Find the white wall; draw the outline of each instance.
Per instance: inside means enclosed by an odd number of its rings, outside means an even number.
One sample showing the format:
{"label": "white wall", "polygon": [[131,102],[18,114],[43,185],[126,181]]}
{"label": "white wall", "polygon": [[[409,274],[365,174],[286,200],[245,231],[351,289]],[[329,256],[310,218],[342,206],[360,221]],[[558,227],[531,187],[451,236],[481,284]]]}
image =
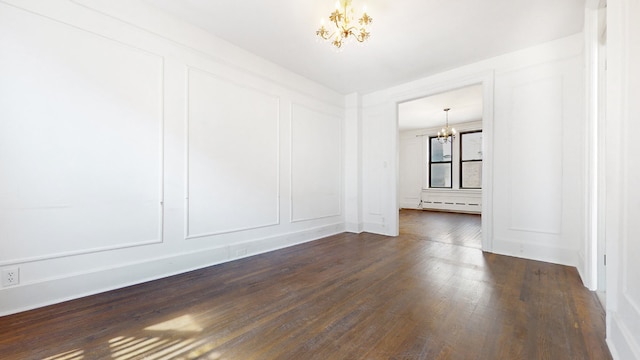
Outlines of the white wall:
{"label": "white wall", "polygon": [[608,0],[607,6],[607,106],[605,127],[606,149],[606,183],[605,187],[606,201],[607,293],[607,340],[611,351],[615,359],[640,359],[640,261],[640,224],[638,220],[640,216],[640,164],[640,144],[636,138],[640,131],[640,34],[640,0]]}
{"label": "white wall", "polygon": [[407,131],[399,133],[399,168],[398,191],[399,196],[398,200],[400,208],[411,209],[419,209],[421,206],[421,193],[424,186],[424,176],[427,159],[425,154],[428,143],[426,143],[425,136],[421,136],[422,131]]}
{"label": "white wall", "polygon": [[141,2],[67,1],[15,1],[0,1],[0,165],[0,269],[20,268],[20,285],[0,288],[0,311],[2,315],[173,274],[330,235],[344,230],[343,198],[343,120],[345,116],[344,97],[160,13]]}
{"label": "white wall", "polygon": [[562,58],[533,65],[525,68],[496,72],[495,94],[496,102],[494,125],[494,231],[493,248],[495,252],[576,266],[578,262],[577,252],[584,236],[585,190],[584,168],[586,163],[586,155],[583,151],[586,131],[583,110],[582,58],[580,52]]}
{"label": "white wall", "polygon": [[367,96],[363,96],[362,121],[362,205],[362,222],[364,231],[392,236],[398,236],[398,228],[397,179],[398,166],[397,155],[397,139],[398,135],[396,122],[397,114],[396,104],[367,104]]}
{"label": "white wall", "polygon": [[346,113],[345,116],[345,142],[344,146],[345,152],[345,176],[344,180],[345,184],[345,224],[346,230],[350,232],[359,233],[363,231],[362,208],[362,119],[361,96],[356,93],[345,96]]}
{"label": "white wall", "polygon": [[583,178],[586,156],[583,152],[586,131],[583,119],[583,71],[582,34],[573,36],[487,60],[399,86],[363,96],[363,186],[364,192],[363,215],[365,230],[393,235],[397,232],[397,211],[396,190],[399,144],[397,132],[397,103],[482,82],[484,98],[483,113],[484,160],[483,169],[483,249],[499,253],[577,266],[577,255],[584,229],[585,205],[584,200],[585,186]]}

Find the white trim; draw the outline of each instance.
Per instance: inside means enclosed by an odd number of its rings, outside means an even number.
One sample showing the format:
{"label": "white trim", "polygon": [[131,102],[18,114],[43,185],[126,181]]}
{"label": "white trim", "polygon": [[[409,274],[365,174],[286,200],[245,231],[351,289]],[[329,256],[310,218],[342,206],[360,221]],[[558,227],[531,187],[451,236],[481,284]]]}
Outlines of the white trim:
{"label": "white trim", "polygon": [[622,360],[629,359],[640,359],[640,345],[635,340],[632,332],[626,325],[624,321],[620,317],[618,313],[607,313],[607,317],[611,318],[607,333],[607,344],[611,353],[613,358]]}
{"label": "white trim", "polygon": [[190,113],[190,95],[189,90],[193,73],[200,73],[213,79],[228,83],[232,85],[258,93],[274,100],[277,105],[276,124],[275,132],[276,134],[276,151],[275,149],[277,167],[279,170],[281,162],[281,155],[280,151],[281,147],[280,131],[281,123],[281,97],[274,93],[268,92],[256,87],[237,81],[231,77],[223,76],[201,68],[187,64],[186,66],[185,111],[185,161],[186,166],[185,170],[184,199],[185,197],[184,207],[185,211],[184,228],[184,239],[187,240],[257,229],[279,225],[281,221],[280,216],[280,195],[281,183],[280,172],[276,170],[275,203],[275,210],[274,208],[275,221],[236,228],[231,228],[194,234],[190,233],[190,207],[189,203],[190,199],[190,156],[190,124],[191,120]]}
{"label": "white trim", "polygon": [[586,180],[585,203],[585,238],[582,247],[583,251],[579,265],[579,272],[586,287],[593,291],[597,289],[598,277],[598,210],[599,206],[598,199],[599,184],[598,179],[598,157],[600,138],[598,131],[599,97],[598,91],[599,85],[599,9],[593,7],[598,0],[590,0],[591,4],[587,3],[585,11],[584,39],[585,45],[585,111],[587,124],[586,129],[585,153],[587,157],[584,176]]}
{"label": "white trim", "polygon": [[[320,110],[298,102],[293,101],[290,103],[289,120],[289,163],[290,167],[289,178],[289,211],[290,209],[289,220],[290,223],[304,222],[329,218],[336,217],[342,217],[344,214],[344,173],[344,158],[345,154],[343,141],[344,137],[344,128],[345,124],[344,117],[341,118],[329,112]],[[340,162],[339,171],[340,193],[338,197],[338,212],[314,217],[294,217],[294,198],[293,194],[294,188],[293,177],[294,173],[293,162],[293,156],[294,150],[293,145],[294,139],[293,135],[294,121],[294,111],[296,106],[336,120],[340,122],[339,145],[340,146],[339,153]]]}
{"label": "white trim", "polygon": [[[460,76],[448,75],[441,81],[426,84],[405,92],[390,95],[387,102],[394,107],[394,118],[396,132],[392,142],[392,147],[395,157],[391,157],[395,163],[392,167],[395,171],[392,182],[392,198],[393,212],[398,216],[399,205],[397,199],[399,176],[399,139],[397,107],[400,103],[468,86],[481,84],[483,88],[483,115],[482,119],[483,141],[483,159],[482,200],[482,251],[492,251],[492,240],[493,233],[492,224],[493,174],[492,170],[493,162],[493,116],[494,96],[493,92],[494,82],[494,74],[492,70]],[[388,227],[394,226],[396,235],[399,231],[399,220],[392,224]]]}
{"label": "white trim", "polygon": [[345,226],[345,231],[358,234],[364,232],[363,225],[362,223],[355,224],[357,223],[346,223]]}
{"label": "white trim", "polygon": [[363,224],[363,231],[375,234],[390,236],[394,236],[389,234],[388,233],[388,227],[383,223],[375,223],[367,222]]}
{"label": "white trim", "polygon": [[575,249],[563,248],[536,243],[520,241],[514,241],[504,238],[495,238],[493,242],[493,253],[510,256],[570,266],[575,266],[578,262],[578,256],[575,251]]}
{"label": "white trim", "polygon": [[158,168],[157,178],[158,184],[158,206],[156,210],[158,218],[157,237],[152,239],[102,246],[87,248],[79,250],[65,251],[27,257],[16,258],[0,261],[0,266],[7,266],[75,256],[136,247],[160,244],[164,243],[164,175],[165,153],[164,143],[165,121],[164,101],[165,87],[165,56],[136,45],[83,27],[33,10],[7,1],[0,1],[0,5],[9,7],[18,11],[26,13],[37,18],[85,33],[126,49],[141,53],[155,59],[158,63],[158,104],[159,116],[157,120],[158,130],[157,136],[159,137],[157,154]]}
{"label": "white trim", "polygon": [[[233,244],[229,246],[224,245],[206,249],[198,249],[191,252],[110,267],[69,275],[54,277],[31,283],[22,283],[17,286],[3,289],[0,307],[0,316],[7,315],[104,292],[166,277],[223,263],[243,257],[255,255],[323,238],[344,232],[344,223],[336,223],[299,231]],[[231,256],[230,251],[237,248],[248,249],[244,256]],[[41,291],[46,288],[46,292]]]}

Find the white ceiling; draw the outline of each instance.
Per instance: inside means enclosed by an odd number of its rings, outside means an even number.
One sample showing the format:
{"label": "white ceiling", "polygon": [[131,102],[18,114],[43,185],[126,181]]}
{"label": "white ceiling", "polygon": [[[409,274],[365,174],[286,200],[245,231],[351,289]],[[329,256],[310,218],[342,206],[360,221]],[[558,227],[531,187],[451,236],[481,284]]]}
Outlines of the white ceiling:
{"label": "white ceiling", "polygon": [[450,108],[449,115],[449,124],[454,124],[482,120],[483,100],[481,85],[475,85],[402,103],[398,105],[398,126],[400,131],[404,131],[445,126],[445,115],[444,108]]}
{"label": "white ceiling", "polygon": [[322,18],[328,19],[329,12],[334,8],[335,0],[144,0],[175,16],[202,28],[219,37],[303,76],[344,94],[355,92],[365,93],[389,87],[449,69],[580,32],[583,24],[584,0],[353,0],[354,8],[359,9],[366,3],[368,13],[374,18],[370,41],[364,44],[350,44],[341,52],[337,52],[326,42],[318,41],[315,32]]}

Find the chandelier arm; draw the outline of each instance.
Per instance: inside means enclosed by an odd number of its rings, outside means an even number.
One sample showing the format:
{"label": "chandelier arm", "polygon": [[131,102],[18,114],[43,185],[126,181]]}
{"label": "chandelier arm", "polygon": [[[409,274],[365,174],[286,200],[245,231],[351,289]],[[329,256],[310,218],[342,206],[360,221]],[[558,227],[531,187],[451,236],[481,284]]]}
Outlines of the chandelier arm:
{"label": "chandelier arm", "polygon": [[368,33],[362,33],[362,31],[359,35],[355,35],[354,33],[354,36],[358,42],[364,42],[367,38]]}
{"label": "chandelier arm", "polygon": [[339,17],[335,17],[333,23],[334,21],[334,23],[336,27],[336,28],[340,28],[340,26],[338,22]]}
{"label": "chandelier arm", "polygon": [[[359,42],[364,42],[366,39],[366,33],[363,33],[362,30],[364,28],[359,28],[355,26],[353,26],[347,29],[344,29],[343,33],[347,33],[355,38]],[[360,33],[359,34],[355,34],[357,33],[353,31],[356,30]]]}
{"label": "chandelier arm", "polygon": [[347,40],[352,35],[357,41],[361,43],[368,39],[370,35],[366,28],[366,27],[372,20],[368,14],[364,13],[358,20],[361,26],[350,26],[353,19],[349,15],[354,13],[350,0],[340,0],[340,5],[331,14],[329,18],[335,27],[334,32],[330,33],[323,25],[315,34],[326,40],[332,41],[333,45],[339,48],[343,45],[343,42]]}
{"label": "chandelier arm", "polygon": [[[322,37],[323,39],[328,40],[332,38],[336,33],[337,32],[334,32],[329,35],[323,35],[322,33],[318,33],[318,36]],[[327,32],[326,32],[327,34],[329,33]]]}

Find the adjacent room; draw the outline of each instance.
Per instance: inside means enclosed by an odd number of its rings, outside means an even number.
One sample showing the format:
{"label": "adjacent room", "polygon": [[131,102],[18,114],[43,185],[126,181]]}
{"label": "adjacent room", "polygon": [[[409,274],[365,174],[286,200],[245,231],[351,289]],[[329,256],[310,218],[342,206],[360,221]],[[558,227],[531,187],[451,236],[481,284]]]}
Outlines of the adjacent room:
{"label": "adjacent room", "polygon": [[[440,228],[440,236],[429,240],[452,242],[459,245],[482,249],[480,216],[482,212],[482,192],[483,146],[482,142],[483,88],[478,84],[405,102],[398,104],[399,158],[399,174],[400,234],[410,234],[426,238],[427,234],[433,235],[435,228]],[[477,226],[477,231],[472,231],[474,235],[454,236],[457,221],[462,221]]]}
{"label": "adjacent room", "polygon": [[638,189],[640,145],[632,139],[640,122],[640,25],[639,0],[335,1],[77,0],[0,0],[0,359],[558,359],[640,359],[640,235]]}

